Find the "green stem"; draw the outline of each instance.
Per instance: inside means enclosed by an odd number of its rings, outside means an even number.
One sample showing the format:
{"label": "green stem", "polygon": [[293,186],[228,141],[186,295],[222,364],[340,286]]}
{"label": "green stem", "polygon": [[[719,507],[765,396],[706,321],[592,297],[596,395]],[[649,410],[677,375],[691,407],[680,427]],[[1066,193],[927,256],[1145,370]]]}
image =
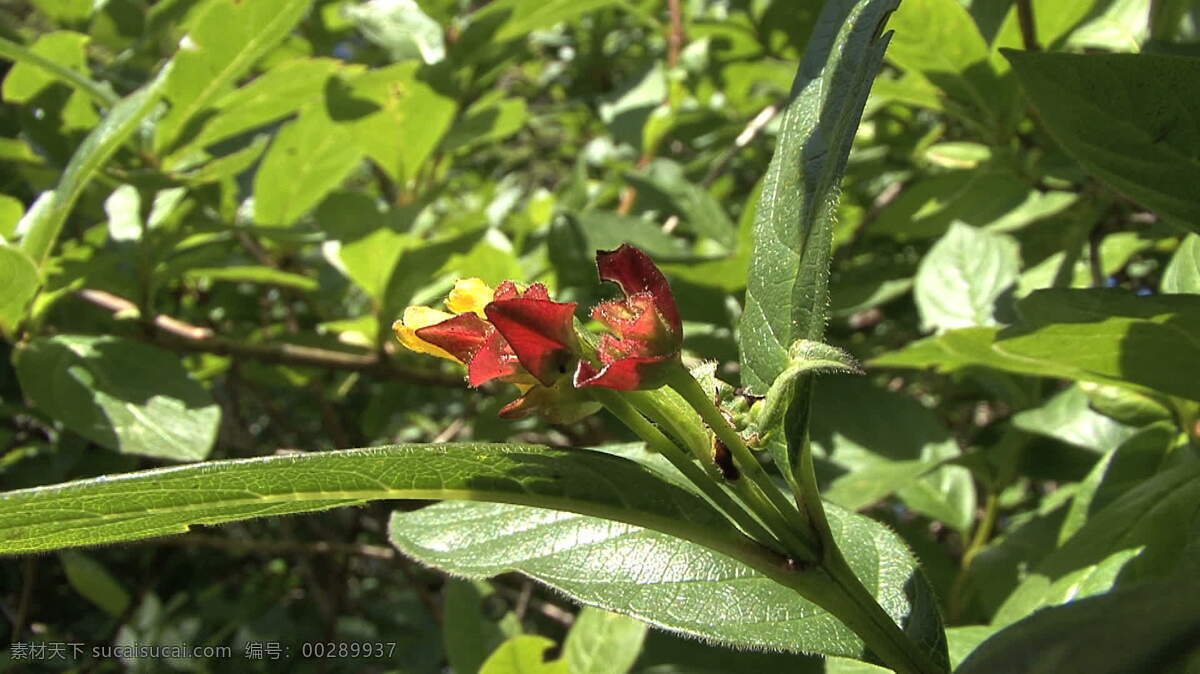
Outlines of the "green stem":
{"label": "green stem", "polygon": [[991,536],[998,517],[999,500],[995,490],[989,490],[985,500],[983,516],[975,529],[962,557],[960,568],[951,589],[948,610],[948,617],[950,621],[958,621],[965,609],[966,599],[965,595],[970,568],[976,555],[985,547]]}
{"label": "green stem", "polygon": [[776,532],[781,536],[791,539],[801,547],[790,551],[796,554],[814,560],[819,558],[820,545],[812,536],[811,526],[805,518],[776,486],[736,430],[731,426],[717,407],[688,371],[680,365],[668,381],[668,385],[688,402],[731,453],[735,463],[761,497],[767,500],[767,509],[776,513],[782,520],[783,531]]}
{"label": "green stem", "polygon": [[879,660],[898,674],[945,674],[948,670],[936,664],[925,650],[906,635],[854,573],[837,547],[829,550],[821,566],[841,591],[823,606],[837,617],[857,634]]}
{"label": "green stem", "polygon": [[648,447],[662,455],[749,535],[761,543],[781,549],[783,545],[756,519],[739,505],[711,478],[700,468],[670,439],[647,419],[617,392],[594,387],[590,392],[595,400],[603,405],[646,443]]}

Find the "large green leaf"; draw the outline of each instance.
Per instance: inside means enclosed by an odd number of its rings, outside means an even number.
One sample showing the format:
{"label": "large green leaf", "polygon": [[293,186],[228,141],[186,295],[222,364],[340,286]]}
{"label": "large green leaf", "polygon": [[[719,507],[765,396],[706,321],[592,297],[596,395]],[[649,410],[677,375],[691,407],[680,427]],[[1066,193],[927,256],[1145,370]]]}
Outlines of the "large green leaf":
{"label": "large green leaf", "polygon": [[409,61],[369,71],[347,80],[344,89],[335,89],[329,104],[351,132],[351,142],[370,157],[394,180],[402,184],[412,180],[451,126],[457,109],[457,103],[434,87],[426,78],[418,61]]}
{"label": "large green leaf", "polygon": [[110,109],[102,121],[95,126],[72,156],[53,192],[43,192],[22,220],[21,229],[26,233],[20,244],[32,261],[40,267],[49,256],[71,209],[83,190],[100,169],[134,131],[162,96],[164,85],[173,69],[173,62],[168,62],[154,79],[124,98]]}
{"label": "large green leaf", "polygon": [[1015,672],[1070,674],[1123,674],[1127,672],[1154,672],[1160,674],[1184,674],[1200,668],[1200,603],[1195,600],[1200,594],[1200,585],[1194,578],[1186,577],[1073,602],[1042,611],[996,634],[983,643],[957,670],[958,674],[1011,674]]}
{"label": "large green leaf", "polygon": [[[863,657],[863,643],[837,619],[772,579],[769,568],[753,567],[706,547],[635,526],[567,513],[493,504],[443,503],[410,513],[395,512],[390,526],[392,542],[407,554],[458,575],[480,579],[515,570],[529,575],[584,603],[631,615],[660,627],[742,647]],[[885,527],[867,518],[836,509],[829,512],[836,536],[854,571],[881,604],[935,660],[945,661],[945,644],[935,600],[905,546]]]}
{"label": "large green leaf", "polygon": [[279,130],[256,173],[254,183],[254,218],[259,225],[286,226],[293,224],[340,184],[362,159],[364,153],[355,144],[348,129],[330,118],[326,105],[316,103],[304,109],[296,120],[289,122]]}
{"label": "large green leaf", "polygon": [[6,244],[0,244],[0,287],[5,289],[0,295],[0,332],[10,333],[24,317],[27,305],[34,296],[40,284],[37,268],[22,250]]}
{"label": "large green leaf", "polygon": [[347,67],[342,62],[331,59],[295,59],[279,64],[248,83],[219,97],[211,104],[211,114],[207,115],[199,132],[187,140],[187,145],[167,158],[168,166],[185,161],[196,149],[205,147],[255,128],[261,127],[322,99],[326,87],[333,75]]}
{"label": "large green leaf", "polygon": [[158,348],[113,337],[64,335],[35,339],[18,349],[13,359],[22,390],[37,407],[72,430],[108,448],[125,453],[184,461],[201,460],[208,455],[217,432],[221,412],[207,391],[188,375],[176,356]]}
{"label": "large green leaf", "polygon": [[954,223],[943,237],[936,242],[922,261],[914,280],[914,296],[924,329],[942,330],[973,326],[995,325],[996,300],[1017,281],[1020,266],[1019,251],[1015,241],[1004,235],[991,233],[960,223]]}
{"label": "large green leaf", "polygon": [[756,548],[732,532],[723,518],[695,495],[667,483],[631,461],[584,450],[561,450],[532,445],[453,444],[449,445],[404,445],[207,463],[202,465],[134,473],[117,479],[101,478],[8,493],[0,497],[0,553],[15,553],[121,541],[182,532],[191,524],[209,524],[279,514],[311,511],[381,499],[482,499],[572,510],[659,528],[729,551]]}
{"label": "large green leaf", "polygon": [[1023,374],[1130,386],[1145,391],[1155,391],[1200,401],[1200,297],[1189,295],[1166,295],[1142,298],[1118,289],[1041,290],[1018,302],[1019,322],[1010,328],[964,328],[910,344],[907,348],[875,358],[870,365],[897,367],[934,367],[942,371],[953,371],[972,366],[983,366]]}
{"label": "large green leaf", "polygon": [[203,7],[203,13],[190,22],[190,30],[183,40],[176,58],[177,65],[167,84],[166,96],[171,103],[171,110],[158,122],[155,145],[158,150],[168,149],[183,134],[189,121],[210,106],[271,49],[286,37],[308,10],[311,0],[256,0],[250,3],[239,0],[214,0]]}
{"label": "large green leaf", "polygon": [[1004,50],[1044,126],[1061,146],[1093,176],[1134,200],[1185,227],[1200,231],[1200,197],[1194,189],[1200,178],[1200,59],[1150,54],[1041,54]]}
{"label": "large green leaf", "polygon": [[793,86],[792,98],[783,117],[778,144],[765,179],[754,229],[754,245],[747,287],[746,307],[740,323],[740,347],[743,385],[761,394],[788,365],[788,348],[797,339],[821,340],[828,312],[828,280],[834,222],[841,177],[870,86],[879,69],[888,38],[878,35],[886,15],[897,7],[898,0],[832,0],[826,3]]}

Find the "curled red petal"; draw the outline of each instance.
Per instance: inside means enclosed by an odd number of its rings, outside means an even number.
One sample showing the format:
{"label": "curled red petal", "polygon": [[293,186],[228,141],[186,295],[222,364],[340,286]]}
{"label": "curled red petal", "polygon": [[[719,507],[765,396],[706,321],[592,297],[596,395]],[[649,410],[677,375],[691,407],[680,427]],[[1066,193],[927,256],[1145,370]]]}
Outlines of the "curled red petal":
{"label": "curled red petal", "polygon": [[501,334],[493,329],[490,335],[469,361],[468,370],[468,382],[470,386],[477,387],[491,380],[503,377],[508,377],[520,374],[522,370],[518,359]]}
{"label": "curled red petal", "polygon": [[493,296],[493,300],[505,300],[522,298],[527,299],[550,300],[550,295],[545,285],[541,283],[534,283],[530,285],[523,291],[519,290],[515,282],[508,280],[504,280],[498,285]]}
{"label": "curled red petal", "polygon": [[574,349],[574,334],[573,321],[576,303],[561,303],[538,299],[519,298],[493,301],[484,308],[485,314],[498,331],[505,338],[522,365],[539,381],[548,386],[563,374]]}
{"label": "curled red petal", "polygon": [[415,331],[417,337],[446,351],[463,363],[469,363],[478,351],[486,342],[490,334],[494,333],[494,328],[486,321],[472,313],[460,314],[439,323],[421,328]]}
{"label": "curled red petal", "polygon": [[649,257],[638,249],[625,243],[614,251],[598,251],[596,258],[600,279],[617,283],[628,298],[641,293],[649,293],[660,313],[673,333],[682,334],[681,319],[667,279]]}
{"label": "curled red petal", "polygon": [[573,381],[575,388],[594,386],[618,390],[643,390],[657,388],[664,383],[664,379],[670,367],[669,361],[674,360],[675,354],[640,357],[633,356],[624,358],[606,364],[598,370],[588,360],[580,360]]}

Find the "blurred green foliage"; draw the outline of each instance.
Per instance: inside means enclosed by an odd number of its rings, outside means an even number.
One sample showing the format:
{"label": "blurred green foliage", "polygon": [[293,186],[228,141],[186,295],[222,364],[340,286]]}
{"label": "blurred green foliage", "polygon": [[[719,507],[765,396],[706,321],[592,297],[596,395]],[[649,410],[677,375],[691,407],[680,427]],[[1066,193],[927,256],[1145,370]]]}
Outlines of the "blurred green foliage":
{"label": "blurred green foliage", "polygon": [[[633,439],[603,415],[567,427],[495,418],[513,392],[495,384],[469,391],[453,365],[398,350],[389,327],[408,304],[437,304],[457,277],[544,282],[559,297],[589,306],[601,297],[591,259],[595,250],[633,242],[663,264],[682,309],[689,358],[716,361],[718,377],[757,389],[771,382],[741,377],[737,333],[744,306],[761,311],[764,325],[784,317],[747,299],[747,274],[770,257],[752,259],[755,213],[798,61],[815,29],[821,3],[780,0],[108,0],[0,0],[0,488],[10,490],[184,462],[409,442],[516,441],[592,447]],[[905,0],[886,25],[894,34],[851,148],[835,213],[826,338],[867,364],[868,377],[818,379],[809,426],[825,497],[887,524],[912,548],[939,599],[954,663],[1012,622],[964,671],[1063,666],[1047,640],[1045,660],[1013,664],[997,649],[1076,626],[1094,644],[1123,637],[1086,611],[1119,612],[1171,598],[1156,583],[1196,573],[1200,458],[1200,5],[1193,0]],[[0,561],[0,630],[12,642],[233,645],[238,671],[681,672],[868,671],[862,662],[718,649],[570,602],[517,574],[466,582],[409,561],[389,546],[395,524],[421,502],[380,502],[313,515],[250,521],[146,543]],[[45,671],[209,671],[230,665],[217,659],[117,661],[36,662]],[[301,659],[301,643],[394,642],[392,657]],[[1194,605],[1167,602],[1172,615],[1149,627],[1164,641],[1196,621]],[[290,646],[292,660],[242,659],[249,643]],[[1146,640],[1137,655],[1172,672],[1158,641]],[[1037,609],[1105,592],[1098,598],[1021,620]],[[23,667],[8,650],[0,669]]]}

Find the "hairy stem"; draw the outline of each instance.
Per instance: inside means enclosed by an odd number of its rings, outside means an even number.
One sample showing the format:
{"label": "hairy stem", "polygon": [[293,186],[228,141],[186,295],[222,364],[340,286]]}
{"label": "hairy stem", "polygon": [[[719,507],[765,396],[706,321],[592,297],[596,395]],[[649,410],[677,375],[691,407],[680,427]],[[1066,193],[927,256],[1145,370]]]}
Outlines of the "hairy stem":
{"label": "hairy stem", "polygon": [[706,496],[749,535],[764,544],[780,549],[784,546],[756,519],[738,504],[711,478],[684,453],[675,443],[649,421],[617,392],[594,387],[591,391],[594,399],[601,403],[615,416],[646,443],[648,447],[662,455]]}

